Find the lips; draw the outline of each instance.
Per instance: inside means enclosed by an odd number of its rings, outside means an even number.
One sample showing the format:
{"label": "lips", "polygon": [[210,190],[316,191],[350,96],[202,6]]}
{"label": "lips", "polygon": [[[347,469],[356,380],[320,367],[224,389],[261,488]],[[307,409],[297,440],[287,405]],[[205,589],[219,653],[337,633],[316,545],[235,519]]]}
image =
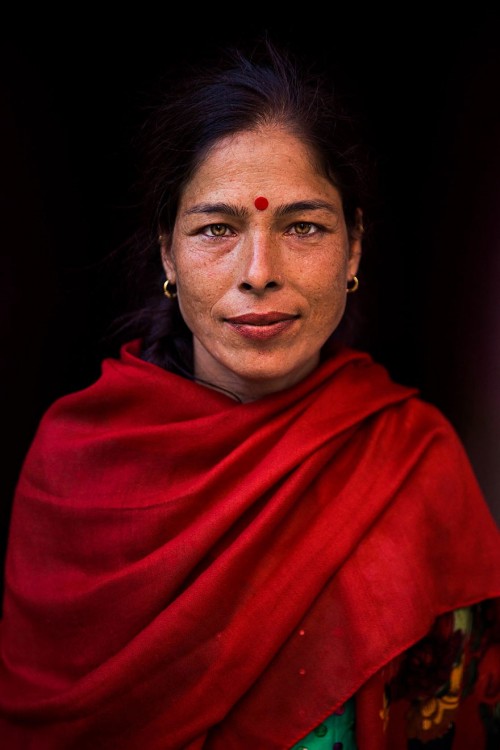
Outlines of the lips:
{"label": "lips", "polygon": [[281,312],[276,312],[263,313],[249,313],[238,316],[227,318],[226,321],[233,324],[245,325],[262,326],[270,325],[294,319],[298,317],[297,315]]}
{"label": "lips", "polygon": [[225,319],[225,323],[237,334],[246,339],[251,339],[262,342],[268,339],[272,339],[281,335],[293,328],[298,315],[282,312],[273,311],[265,313],[248,313]]}

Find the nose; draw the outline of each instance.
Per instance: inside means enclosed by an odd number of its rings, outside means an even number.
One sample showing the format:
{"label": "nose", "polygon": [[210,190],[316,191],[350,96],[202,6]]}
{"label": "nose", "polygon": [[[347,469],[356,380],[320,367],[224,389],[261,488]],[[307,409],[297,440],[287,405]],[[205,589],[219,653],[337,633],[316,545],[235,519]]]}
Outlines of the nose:
{"label": "nose", "polygon": [[257,233],[249,237],[243,248],[242,270],[239,284],[240,290],[258,292],[281,287],[283,276],[282,261],[279,247],[267,234]]}

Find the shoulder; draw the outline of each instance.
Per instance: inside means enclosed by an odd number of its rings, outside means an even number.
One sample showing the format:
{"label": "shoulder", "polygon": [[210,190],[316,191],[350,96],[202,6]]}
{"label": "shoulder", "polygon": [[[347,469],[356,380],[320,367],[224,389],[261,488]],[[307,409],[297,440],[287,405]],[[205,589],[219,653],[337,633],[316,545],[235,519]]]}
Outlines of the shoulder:
{"label": "shoulder", "polygon": [[87,486],[99,460],[101,467],[113,468],[126,463],[127,452],[124,448],[124,441],[130,440],[138,431],[141,425],[153,427],[167,422],[169,403],[172,391],[172,379],[177,377],[157,366],[142,361],[133,349],[126,348],[118,358],[108,358],[103,361],[100,376],[85,388],[62,396],[53,402],[43,414],[28,450],[21,470],[16,495],[36,492],[41,499],[45,491],[53,497],[62,496],[71,489],[73,497],[77,496],[80,488]]}
{"label": "shoulder", "polygon": [[123,347],[118,357],[109,357],[103,360],[99,377],[83,389],[61,396],[50,405],[40,421],[35,438],[35,442],[53,439],[57,444],[62,436],[89,433],[95,436],[100,432],[112,429],[114,425],[132,422],[140,415],[145,422],[153,410],[152,403],[156,400],[156,409],[162,416],[162,400],[154,398],[162,389],[167,393],[172,387],[172,380],[177,377],[157,366],[144,361],[139,356],[138,342],[133,342]]}

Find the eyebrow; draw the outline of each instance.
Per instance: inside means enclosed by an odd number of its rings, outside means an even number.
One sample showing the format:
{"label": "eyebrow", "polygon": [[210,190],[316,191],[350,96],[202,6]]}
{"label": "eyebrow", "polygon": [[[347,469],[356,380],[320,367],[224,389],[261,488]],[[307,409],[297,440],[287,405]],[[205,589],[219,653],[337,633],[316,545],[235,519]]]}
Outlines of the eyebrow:
{"label": "eyebrow", "polygon": [[189,215],[201,213],[206,214],[224,214],[239,218],[243,218],[249,215],[249,211],[244,207],[222,202],[214,203],[210,203],[205,203],[196,204],[184,212]]}
{"label": "eyebrow", "polygon": [[277,216],[282,216],[297,212],[313,210],[318,210],[325,209],[338,215],[339,210],[336,205],[325,201],[312,199],[314,200],[307,200],[294,202],[278,206],[275,212]]}
{"label": "eyebrow", "polygon": [[[194,205],[185,211],[186,215],[201,214],[224,214],[238,218],[246,218],[249,214],[249,210],[245,207],[224,202],[210,203],[207,202]],[[302,211],[326,209],[336,214],[339,214],[339,208],[335,205],[326,201],[313,199],[309,200],[298,201],[286,204],[282,204],[275,209],[274,213],[279,217]]]}

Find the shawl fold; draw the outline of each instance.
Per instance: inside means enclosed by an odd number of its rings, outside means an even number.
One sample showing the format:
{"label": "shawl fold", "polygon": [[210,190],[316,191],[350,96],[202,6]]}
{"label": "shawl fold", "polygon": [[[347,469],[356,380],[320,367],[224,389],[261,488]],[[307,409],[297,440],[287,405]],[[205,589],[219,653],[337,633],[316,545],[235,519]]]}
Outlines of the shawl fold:
{"label": "shawl fold", "polygon": [[14,500],[7,556],[4,614],[0,627],[0,732],[9,747],[39,750],[134,749],[286,750],[342,704],[388,662],[426,634],[438,614],[500,595],[500,535],[457,435],[445,417],[414,390],[394,383],[385,369],[363,352],[341,347],[302,382],[282,392],[245,404],[140,360],[138,340],[123,347],[119,358],[104,360],[101,376],[90,387],[57,400],[45,413],[23,466]]}

